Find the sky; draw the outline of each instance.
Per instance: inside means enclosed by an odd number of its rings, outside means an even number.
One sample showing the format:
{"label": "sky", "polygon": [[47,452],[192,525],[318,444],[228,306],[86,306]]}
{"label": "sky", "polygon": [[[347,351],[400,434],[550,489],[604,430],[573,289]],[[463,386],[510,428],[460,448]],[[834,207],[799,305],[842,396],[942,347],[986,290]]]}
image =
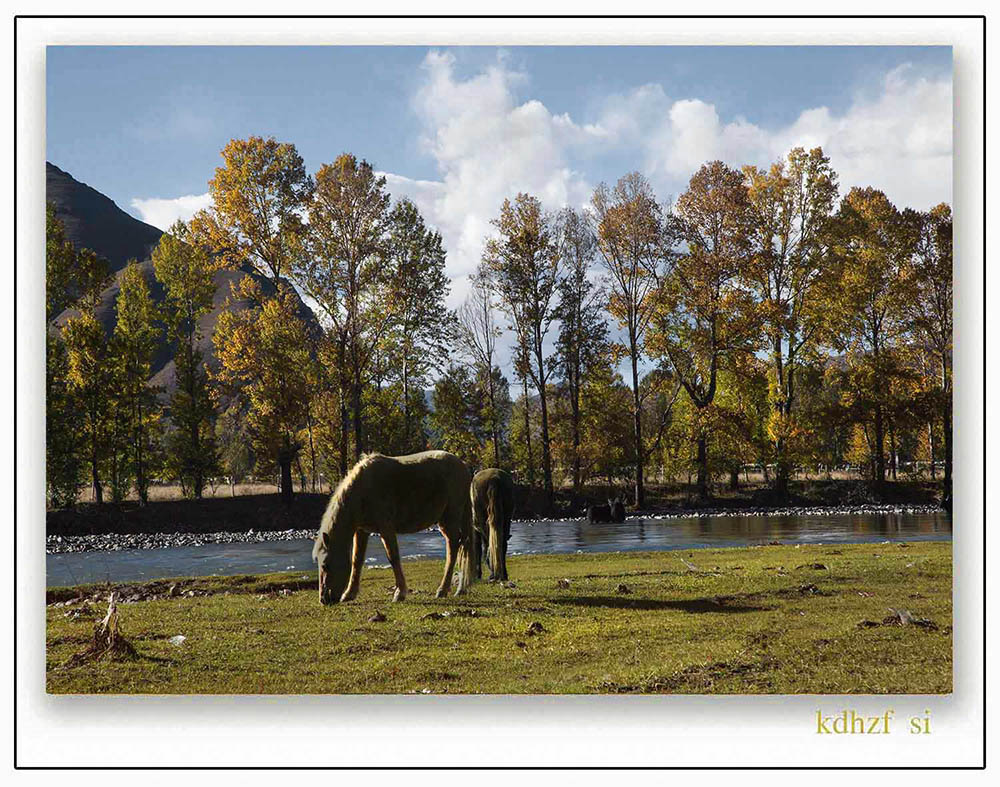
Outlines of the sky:
{"label": "sky", "polygon": [[822,146],[839,174],[841,195],[854,185],[879,187],[900,207],[926,208],[952,199],[952,56],[950,47],[336,47],[75,47],[47,48],[47,160],[110,197],[128,213],[162,229],[210,204],[207,182],[221,163],[219,152],[231,138],[260,135],[295,144],[311,173],[346,150],[368,161],[384,175],[393,198],[410,197],[430,224],[442,232],[452,279],[451,306],[460,304],[503,199],[527,190],[551,208],[585,205],[599,182],[613,183],[631,169],[645,173],[663,203],[677,198],[701,163],[719,158],[732,166],[771,164],[794,146]]}

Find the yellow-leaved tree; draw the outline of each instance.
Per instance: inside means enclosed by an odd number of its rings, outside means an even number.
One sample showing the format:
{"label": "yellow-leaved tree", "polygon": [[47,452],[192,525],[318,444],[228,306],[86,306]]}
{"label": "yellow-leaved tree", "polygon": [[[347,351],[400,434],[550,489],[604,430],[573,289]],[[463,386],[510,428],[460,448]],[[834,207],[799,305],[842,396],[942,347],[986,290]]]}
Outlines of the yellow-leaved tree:
{"label": "yellow-leaved tree", "polygon": [[[229,307],[220,315],[213,338],[220,367],[215,376],[219,386],[214,392],[220,404],[244,413],[245,426],[258,456],[274,459],[280,470],[282,500],[288,506],[292,500],[292,465],[302,447],[301,434],[306,425],[313,372],[309,338],[304,324],[297,314],[297,300],[290,289],[283,289],[271,297],[265,296],[261,285],[250,277],[244,277],[232,291]],[[232,308],[236,302],[241,302],[249,308]]]}

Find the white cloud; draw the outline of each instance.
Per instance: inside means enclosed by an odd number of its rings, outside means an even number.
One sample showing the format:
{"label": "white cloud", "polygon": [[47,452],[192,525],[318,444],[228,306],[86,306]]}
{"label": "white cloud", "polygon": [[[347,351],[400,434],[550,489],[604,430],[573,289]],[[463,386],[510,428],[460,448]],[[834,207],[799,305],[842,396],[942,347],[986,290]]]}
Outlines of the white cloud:
{"label": "white cloud", "polygon": [[[615,144],[634,142],[641,147],[645,171],[659,189],[676,193],[684,188],[690,175],[707,160],[720,159],[733,166],[748,164],[767,165],[797,146],[809,147],[822,146],[839,175],[842,194],[854,185],[882,188],[897,205],[925,209],[941,201],[951,201],[952,136],[951,77],[911,78],[909,67],[904,65],[887,73],[876,96],[858,97],[842,115],[836,115],[825,107],[807,108],[789,126],[768,130],[740,117],[724,123],[714,106],[697,99],[678,99],[668,106],[663,93],[648,89],[609,99],[605,113],[609,119],[598,122],[601,127],[619,130],[611,135]],[[622,107],[641,120],[630,125],[621,121]]]}
{"label": "white cloud", "polygon": [[200,195],[191,195],[168,199],[158,198],[135,198],[131,201],[131,205],[140,215],[143,221],[165,231],[179,219],[187,221],[198,211],[209,207],[212,202],[210,192]]}

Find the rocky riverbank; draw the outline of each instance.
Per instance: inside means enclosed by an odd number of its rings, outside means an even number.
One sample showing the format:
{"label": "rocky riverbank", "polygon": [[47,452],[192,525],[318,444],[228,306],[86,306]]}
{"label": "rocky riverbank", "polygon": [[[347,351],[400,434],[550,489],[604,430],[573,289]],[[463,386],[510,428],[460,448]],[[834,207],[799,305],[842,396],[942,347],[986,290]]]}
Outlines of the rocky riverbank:
{"label": "rocky riverbank", "polygon": [[[313,539],[316,534],[316,528],[280,530],[262,530],[202,532],[106,533],[82,535],[49,535],[46,540],[46,552],[50,554],[139,549],[158,549],[176,547],[194,547],[210,544],[249,543],[306,539]],[[647,511],[630,514],[622,527],[628,527],[629,523],[641,520],[648,522],[697,517],[742,517],[755,516],[790,517],[839,515],[873,515],[934,513],[941,510],[938,506],[923,504],[866,504],[845,506],[799,506],[779,508],[767,507],[741,508],[713,508],[661,511]],[[581,521],[583,517],[564,517],[557,519],[532,519],[515,521],[514,528],[541,522],[562,521],[570,522]]]}

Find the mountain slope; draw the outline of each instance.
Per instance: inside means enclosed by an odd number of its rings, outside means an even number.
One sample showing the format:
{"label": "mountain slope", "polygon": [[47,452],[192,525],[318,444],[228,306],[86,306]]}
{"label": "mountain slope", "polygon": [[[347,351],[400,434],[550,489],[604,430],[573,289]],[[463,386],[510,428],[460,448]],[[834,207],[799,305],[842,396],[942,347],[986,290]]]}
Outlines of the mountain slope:
{"label": "mountain slope", "polygon": [[[121,274],[129,259],[137,259],[154,300],[158,305],[165,298],[163,289],[156,280],[150,255],[163,233],[158,229],[139,221],[120,209],[112,200],[52,164],[47,163],[47,200],[54,204],[56,215],[63,223],[68,237],[77,248],[88,248],[107,259],[114,276],[112,284],[102,293],[96,316],[110,336],[116,320],[115,310]],[[202,336],[199,347],[210,369],[216,370],[218,366],[212,341],[215,326],[230,293],[230,287],[247,274],[257,280],[265,293],[274,293],[274,287],[270,280],[248,268],[220,271],[213,277],[216,286],[212,310],[198,321]],[[163,335],[156,350],[152,366],[152,384],[163,387],[166,398],[176,386],[172,347]],[[299,314],[312,333],[319,330],[318,322],[310,308],[299,299]],[[59,328],[77,311],[69,308],[56,318],[55,323]],[[234,310],[252,308],[248,302],[235,302],[228,307]]]}

